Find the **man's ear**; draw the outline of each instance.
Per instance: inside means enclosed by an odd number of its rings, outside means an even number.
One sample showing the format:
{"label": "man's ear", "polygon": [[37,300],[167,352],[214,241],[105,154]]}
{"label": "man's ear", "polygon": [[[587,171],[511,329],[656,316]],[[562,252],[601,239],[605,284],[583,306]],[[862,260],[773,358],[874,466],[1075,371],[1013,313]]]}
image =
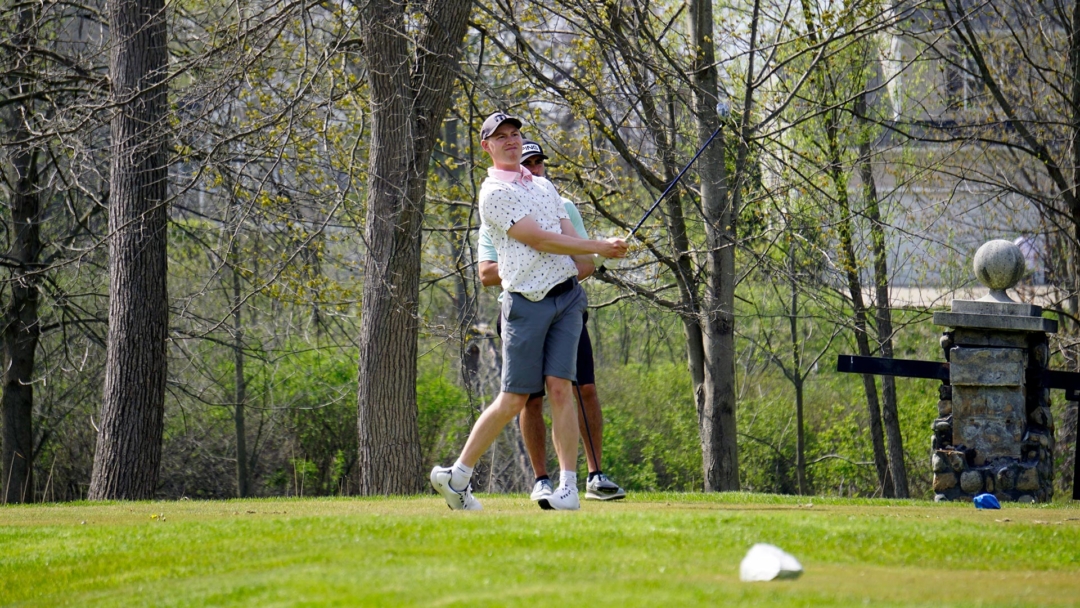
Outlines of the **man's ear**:
{"label": "man's ear", "polygon": [[482,149],[490,155],[489,144],[490,143],[486,140],[481,140],[481,145]]}

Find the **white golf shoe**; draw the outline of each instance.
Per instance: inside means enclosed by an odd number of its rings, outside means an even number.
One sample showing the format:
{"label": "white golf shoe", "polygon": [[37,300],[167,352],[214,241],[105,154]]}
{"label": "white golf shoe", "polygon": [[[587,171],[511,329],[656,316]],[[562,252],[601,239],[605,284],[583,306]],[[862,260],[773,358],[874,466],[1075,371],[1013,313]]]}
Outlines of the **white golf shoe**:
{"label": "white golf shoe", "polygon": [[444,497],[450,509],[455,510],[482,510],[482,505],[471,495],[471,483],[462,491],[454,490],[450,485],[452,474],[452,469],[448,467],[434,467],[430,475],[430,482],[435,491]]}
{"label": "white golf shoe", "polygon": [[554,490],[552,483],[550,479],[537,480],[531,494],[530,499],[534,501],[538,501],[551,495]]}
{"label": "white golf shoe", "polygon": [[545,510],[579,510],[580,504],[578,493],[576,486],[571,486],[561,485],[548,496],[539,500],[538,503],[541,508]]}
{"label": "white golf shoe", "polygon": [[625,497],[625,491],[619,486],[601,473],[588,482],[586,486],[586,499],[593,500],[617,500]]}

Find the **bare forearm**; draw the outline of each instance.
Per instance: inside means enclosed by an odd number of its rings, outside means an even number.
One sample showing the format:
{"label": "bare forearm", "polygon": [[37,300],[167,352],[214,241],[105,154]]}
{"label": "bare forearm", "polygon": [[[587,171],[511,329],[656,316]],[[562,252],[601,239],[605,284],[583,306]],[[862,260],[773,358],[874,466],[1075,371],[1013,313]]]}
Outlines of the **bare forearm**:
{"label": "bare forearm", "polygon": [[566,255],[585,255],[598,254],[608,258],[620,258],[626,256],[627,246],[622,239],[591,240],[580,238],[566,234],[573,231],[570,221],[563,219],[563,233],[551,232],[541,229],[534,219],[527,216],[512,226],[507,232],[509,236],[539,251],[548,253]]}
{"label": "bare forearm", "polygon": [[478,267],[478,272],[481,284],[485,287],[501,285],[501,279],[497,262],[487,261],[480,261]]}
{"label": "bare forearm", "polygon": [[552,232],[545,232],[532,243],[527,244],[542,252],[575,256],[582,255],[591,255],[598,254],[604,251],[605,243],[601,241],[588,240]]}

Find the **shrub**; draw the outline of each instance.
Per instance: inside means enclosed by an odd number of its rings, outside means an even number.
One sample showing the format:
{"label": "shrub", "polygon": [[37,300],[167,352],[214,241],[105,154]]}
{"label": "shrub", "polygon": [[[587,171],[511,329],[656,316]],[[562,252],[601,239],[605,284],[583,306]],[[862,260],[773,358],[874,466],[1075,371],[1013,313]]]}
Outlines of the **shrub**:
{"label": "shrub", "polygon": [[597,384],[605,421],[604,436],[603,469],[629,490],[693,491],[702,489],[702,463],[695,405],[693,401],[689,373],[685,367],[676,363],[662,363],[649,366],[634,364],[606,369],[598,377]]}

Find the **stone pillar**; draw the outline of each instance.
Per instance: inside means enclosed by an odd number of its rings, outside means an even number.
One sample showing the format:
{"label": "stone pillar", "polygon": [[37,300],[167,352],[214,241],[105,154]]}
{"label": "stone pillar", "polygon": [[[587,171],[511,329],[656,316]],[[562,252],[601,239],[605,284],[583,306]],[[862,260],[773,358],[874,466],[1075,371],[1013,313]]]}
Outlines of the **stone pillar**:
{"label": "stone pillar", "polygon": [[933,424],[932,459],[936,500],[968,500],[984,491],[995,494],[1001,501],[1048,502],[1053,496],[1053,421],[1050,413],[1049,391],[1040,384],[1049,359],[1048,335],[1057,332],[1057,321],[1042,318],[1041,307],[1014,302],[1004,293],[1024,275],[1024,259],[1018,248],[1010,241],[992,241],[979,248],[974,263],[976,275],[991,291],[978,301],[953,300],[951,312],[934,313],[934,323],[952,328],[941,340],[950,368],[950,384],[942,387],[938,418]]}

